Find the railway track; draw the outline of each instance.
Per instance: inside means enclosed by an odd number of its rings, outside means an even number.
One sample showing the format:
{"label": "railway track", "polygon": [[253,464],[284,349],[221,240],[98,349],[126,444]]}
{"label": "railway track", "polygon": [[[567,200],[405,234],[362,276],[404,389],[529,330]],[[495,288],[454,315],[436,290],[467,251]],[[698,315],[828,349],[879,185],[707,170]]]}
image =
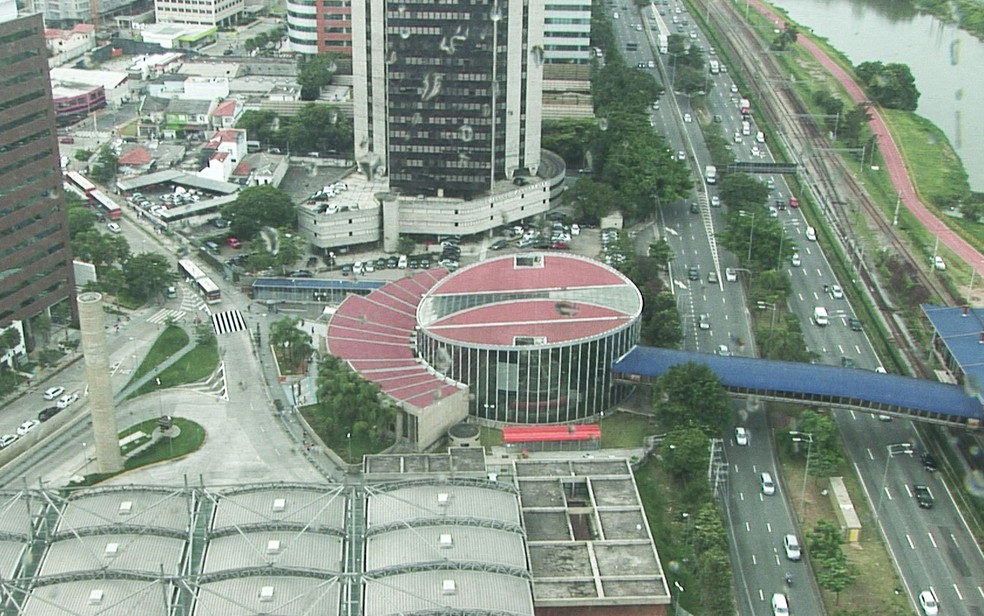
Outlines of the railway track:
{"label": "railway track", "polygon": [[[915,281],[925,287],[931,295],[951,304],[959,301],[935,276],[920,266],[924,256],[906,243],[878,205],[872,200],[845,161],[835,150],[823,127],[800,99],[768,46],[748,24],[732,3],[707,0],[691,0],[696,9],[693,13],[704,15],[729,48],[731,58],[746,77],[760,113],[775,127],[787,150],[801,169],[800,178],[804,187],[810,190],[826,221],[850,262],[844,265],[857,275],[867,290],[889,334],[913,373],[925,377],[933,376],[911,343],[912,338],[889,295],[880,282],[871,259],[875,252],[885,250],[909,264]],[[879,240],[878,246],[866,246],[853,230],[862,214]]]}

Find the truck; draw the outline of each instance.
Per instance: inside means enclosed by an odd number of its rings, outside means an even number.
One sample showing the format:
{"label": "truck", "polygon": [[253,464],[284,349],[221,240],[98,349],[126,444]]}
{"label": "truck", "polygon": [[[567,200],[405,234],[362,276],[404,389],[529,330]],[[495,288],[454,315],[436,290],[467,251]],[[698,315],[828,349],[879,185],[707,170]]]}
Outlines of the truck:
{"label": "truck", "polygon": [[829,322],[829,317],[826,308],[822,306],[817,306],[814,310],[813,316],[813,320],[816,325],[821,327],[826,326]]}
{"label": "truck", "polygon": [[705,168],[705,181],[709,184],[716,184],[717,172],[716,167],[713,165],[707,165]]}
{"label": "truck", "polygon": [[719,74],[720,68],[719,62],[715,59],[711,59],[709,62],[709,70],[710,74],[715,75]]}
{"label": "truck", "polygon": [[658,47],[661,54],[668,54],[668,35],[661,32],[658,37]]}

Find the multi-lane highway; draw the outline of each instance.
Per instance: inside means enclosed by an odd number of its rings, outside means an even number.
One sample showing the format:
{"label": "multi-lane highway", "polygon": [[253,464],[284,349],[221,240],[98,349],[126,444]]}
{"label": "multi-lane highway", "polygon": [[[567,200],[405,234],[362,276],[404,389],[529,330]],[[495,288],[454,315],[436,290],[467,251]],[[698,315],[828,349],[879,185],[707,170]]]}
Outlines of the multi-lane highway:
{"label": "multi-lane highway", "polygon": [[[879,516],[879,522],[904,580],[905,591],[915,607],[919,591],[932,589],[948,613],[981,614],[983,558],[940,479],[907,455],[890,455],[892,445],[908,441],[920,446],[913,424],[907,421],[884,422],[865,414],[840,411],[834,414],[844,435],[846,449]],[[732,472],[727,509],[732,524],[741,613],[770,614],[772,592],[788,593],[794,613],[823,613],[821,603],[806,562],[788,562],[782,548],[782,536],[797,529],[781,481],[776,495],[763,495],[759,473],[776,469],[771,430],[764,413],[741,411],[738,421],[749,430],[755,446],[741,447],[731,440],[727,452]],[[703,184],[689,200],[660,206],[660,231],[674,250],[673,285],[685,327],[685,348],[706,352],[729,351],[738,354],[754,354],[751,339],[743,286],[724,277],[724,269],[738,267],[734,256],[713,246],[714,233],[724,224],[724,211],[709,205],[717,187]],[[855,316],[846,298],[834,290],[854,283],[836,279],[818,244],[806,237],[807,222],[798,207],[764,211],[762,215],[777,216],[799,257],[782,263],[794,289],[789,308],[800,318],[808,348],[826,363],[872,370],[881,366],[863,329],[850,326]],[[744,131],[738,104],[741,94],[726,73],[707,76],[712,85],[704,101],[707,116],[699,115],[688,96],[673,93],[670,85],[658,109],[651,110],[654,130],[663,134],[674,152],[683,152],[698,182],[710,158],[702,140],[701,123],[718,123],[738,161],[762,162],[772,160],[767,144],[756,136],[760,129],[753,123]],[[656,72],[664,84],[672,84],[672,57],[658,55],[655,37],[643,13],[609,3],[616,37],[628,64]],[[768,204],[795,196],[781,176],[762,176],[772,188]],[[932,511],[918,507],[912,485],[927,485],[937,500]],[[681,25],[687,21],[686,36],[693,27],[682,4],[671,3],[661,8]],[[811,323],[816,306],[827,308],[831,321],[825,328]],[[700,32],[689,41],[710,49]],[[792,572],[796,589],[786,585],[783,573]]]}

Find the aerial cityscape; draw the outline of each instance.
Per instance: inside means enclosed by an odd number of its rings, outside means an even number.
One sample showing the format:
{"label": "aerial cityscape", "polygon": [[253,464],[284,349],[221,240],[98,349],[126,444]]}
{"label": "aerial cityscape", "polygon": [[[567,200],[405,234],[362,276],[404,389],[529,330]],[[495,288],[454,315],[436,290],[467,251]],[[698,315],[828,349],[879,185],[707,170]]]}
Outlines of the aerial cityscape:
{"label": "aerial cityscape", "polygon": [[984,273],[984,166],[969,143],[979,143],[984,10],[969,0],[946,9],[925,0],[904,0],[891,8],[864,0],[523,0],[88,0],[0,0],[0,515],[1,613],[22,615],[552,615],[984,615]]}

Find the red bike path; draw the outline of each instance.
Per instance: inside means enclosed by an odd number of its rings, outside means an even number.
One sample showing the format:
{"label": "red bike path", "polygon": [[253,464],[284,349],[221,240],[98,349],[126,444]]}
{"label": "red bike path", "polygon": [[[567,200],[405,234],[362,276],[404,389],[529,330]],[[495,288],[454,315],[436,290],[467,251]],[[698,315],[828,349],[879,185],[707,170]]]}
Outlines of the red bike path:
{"label": "red bike path", "polygon": [[[902,203],[919,221],[922,225],[936,235],[941,243],[952,251],[980,274],[984,276],[984,257],[970,244],[952,230],[924,205],[918,198],[897,145],[877,108],[870,106],[869,111],[872,118],[868,125],[877,139],[890,180]],[[800,34],[796,42],[811,54],[844,88],[855,103],[860,103],[868,100],[862,89],[844,69],[835,62],[810,39]],[[751,0],[752,6],[761,14],[777,24],[783,23],[786,19],[756,0]]]}

